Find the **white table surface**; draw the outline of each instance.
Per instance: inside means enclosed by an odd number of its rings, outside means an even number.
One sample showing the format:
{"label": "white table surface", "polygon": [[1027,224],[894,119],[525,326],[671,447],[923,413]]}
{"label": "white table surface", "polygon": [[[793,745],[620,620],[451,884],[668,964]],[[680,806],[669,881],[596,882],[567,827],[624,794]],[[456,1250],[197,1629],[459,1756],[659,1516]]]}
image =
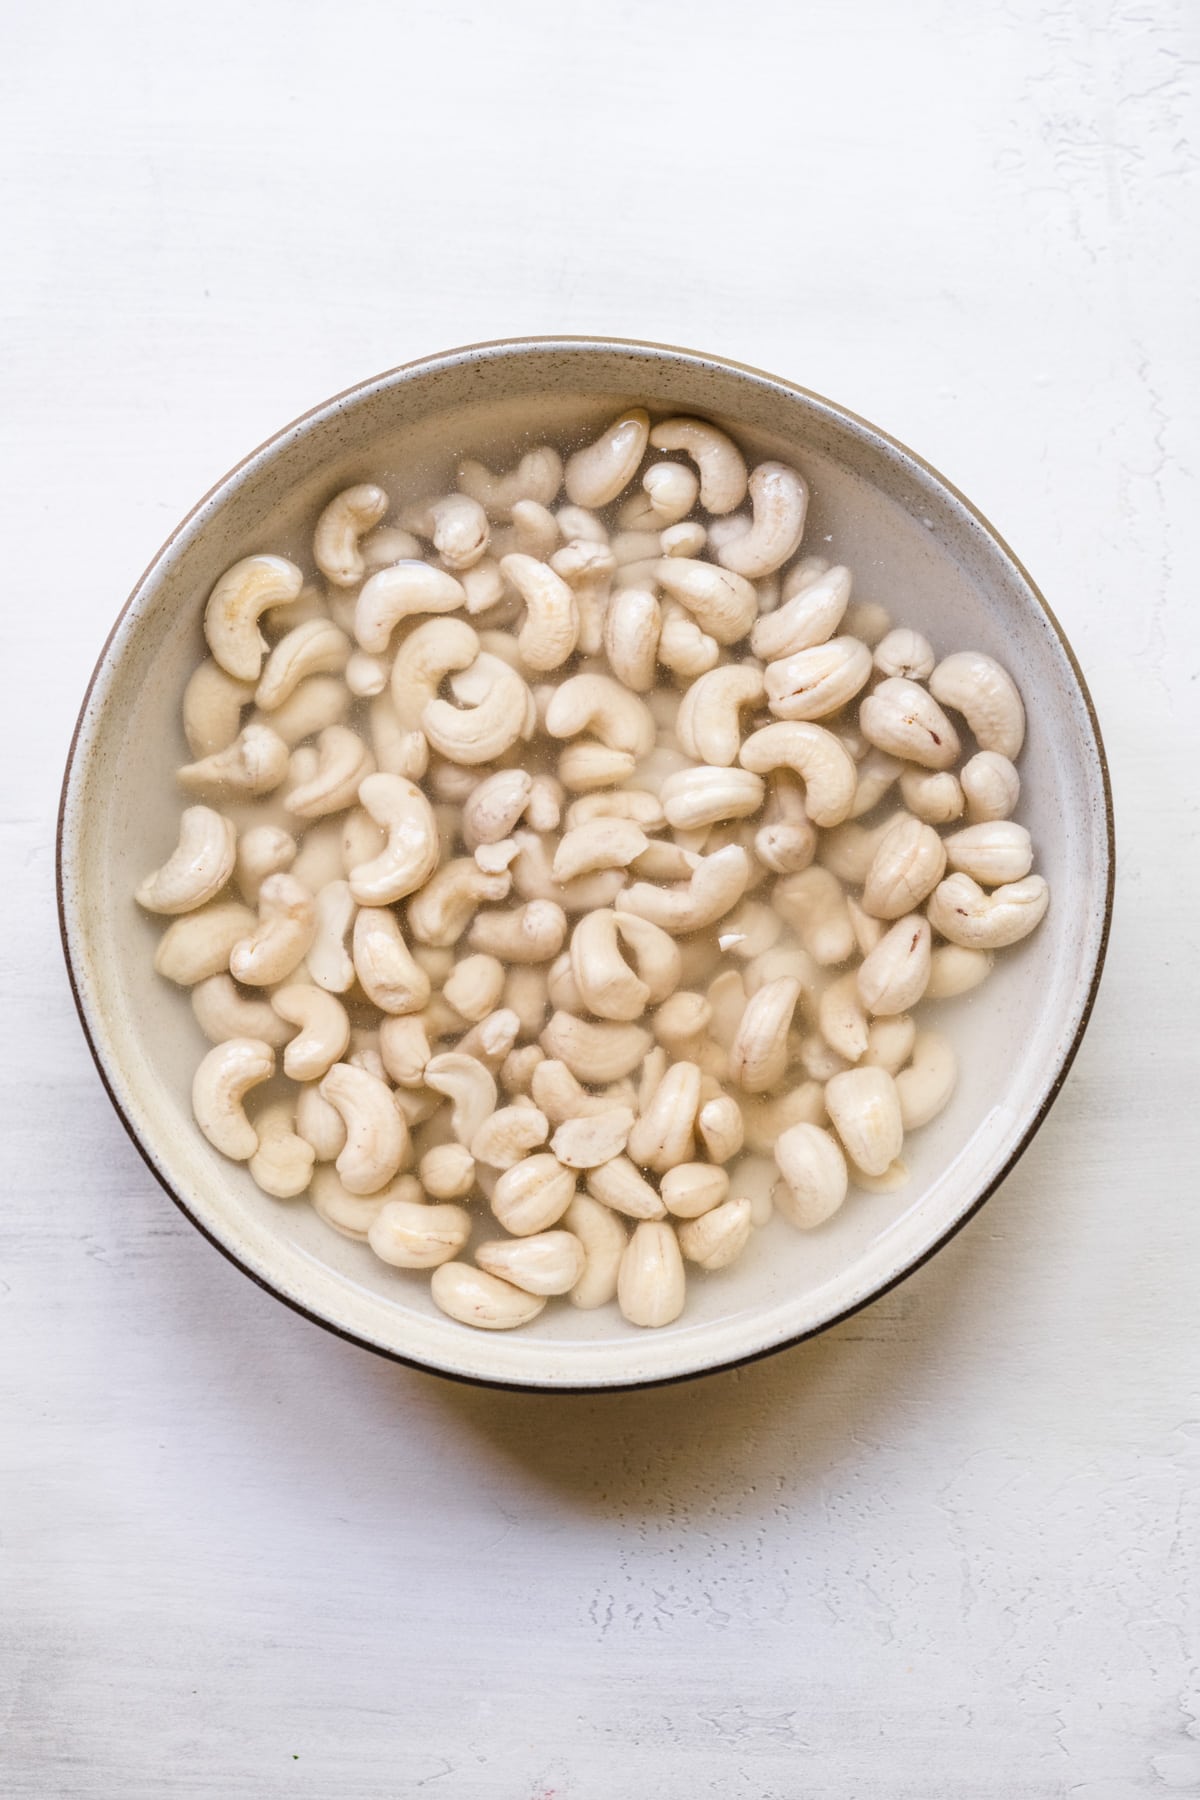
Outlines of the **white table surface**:
{"label": "white table surface", "polygon": [[[849,5],[360,3],[44,4],[10,10],[3,62],[3,489],[6,517],[0,1084],[6,1175],[0,1230],[1,1795],[62,1797],[391,1800],[413,1794],[511,1800],[816,1800],[1117,1800],[1200,1791],[1197,1625],[1199,1106],[1196,1089],[1198,732],[1196,200],[1200,21],[1186,3],[850,0]],[[1113,950],[1093,1024],[1063,1097],[1020,1167],[972,1225],[904,1287],[822,1340],[739,1373],[676,1389],[597,1399],[521,1397],[460,1388],[376,1361],[277,1306],[204,1243],[159,1192],[108,1106],[73,1015],[53,920],[52,818],[68,736],[95,654],[128,587],[178,516],[242,452],[315,400],[388,365],[459,342],[545,330],[596,331],[690,343],[779,371],[873,418],[942,467],[996,521],[1046,589],[1089,675],[1113,762],[1121,867]]]}

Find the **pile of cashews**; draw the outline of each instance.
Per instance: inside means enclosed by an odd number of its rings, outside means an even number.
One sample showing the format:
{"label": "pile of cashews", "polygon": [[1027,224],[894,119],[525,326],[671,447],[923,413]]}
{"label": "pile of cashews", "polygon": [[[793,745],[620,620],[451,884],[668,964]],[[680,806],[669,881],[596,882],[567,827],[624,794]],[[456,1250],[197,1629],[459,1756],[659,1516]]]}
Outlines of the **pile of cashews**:
{"label": "pile of cashews", "polygon": [[433,1302],[454,1320],[492,1330],[525,1325],[559,1294],[583,1309],[615,1302],[633,1326],[665,1326],[685,1308],[687,1262],[706,1272],[730,1265],[776,1208],[799,1229],[820,1227],[856,1186],[885,1190],[906,1180],[902,1140],[943,1110],[957,1080],[954,1049],[911,1016],[922,998],[945,1000],[979,987],[999,950],[1034,930],[1050,899],[1015,811],[1025,719],[1018,689],[998,662],[974,650],[937,657],[924,636],[851,599],[851,572],[800,552],[809,492],[796,470],[771,460],[749,471],[740,448],[713,423],[630,409],[571,456],[542,444],[502,475],[464,459],[454,492],[397,513],[382,486],[363,482],[333,496],[315,524],[312,576],[279,554],[250,554],[217,581],[203,615],[208,652],[183,694],[185,808],[174,853],[136,890],[142,908],[173,917],[158,944],[156,970],[186,988],[209,1049],[194,1075],[193,1113],[207,1140],[280,1201],[307,1195],[322,1220],[397,1269],[430,1271]]}

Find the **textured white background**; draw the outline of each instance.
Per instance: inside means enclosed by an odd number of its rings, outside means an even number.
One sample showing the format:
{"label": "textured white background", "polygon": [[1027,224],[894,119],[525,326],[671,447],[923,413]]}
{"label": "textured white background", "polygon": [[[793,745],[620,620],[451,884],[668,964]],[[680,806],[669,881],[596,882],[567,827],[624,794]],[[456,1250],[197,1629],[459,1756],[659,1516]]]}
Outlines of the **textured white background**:
{"label": "textured white background", "polygon": [[[17,1797],[397,1800],[416,1793],[479,1800],[824,1800],[1117,1800],[1200,1791],[1196,1624],[1200,1221],[1196,1083],[1198,761],[1196,187],[1200,24],[1186,0],[1036,0],[549,4],[549,0],[43,5],[9,9],[0,84],[4,168],[2,438],[5,537],[0,1105],[3,1110],[0,1794]],[[52,911],[52,814],[70,727],[94,657],[128,586],[172,524],[234,459],[315,400],[387,365],[459,342],[543,330],[621,333],[706,347],[788,375],[875,419],[945,469],[1000,525],[1050,595],[1090,678],[1114,765],[1121,867],[1114,945],[1092,1029],[1063,1098],[1019,1169],[971,1227],[905,1287],[820,1342],[707,1384],[593,1401],[471,1392],[381,1364],[287,1313],[218,1257],[170,1207],[127,1142],[94,1076],[67,994]]]}

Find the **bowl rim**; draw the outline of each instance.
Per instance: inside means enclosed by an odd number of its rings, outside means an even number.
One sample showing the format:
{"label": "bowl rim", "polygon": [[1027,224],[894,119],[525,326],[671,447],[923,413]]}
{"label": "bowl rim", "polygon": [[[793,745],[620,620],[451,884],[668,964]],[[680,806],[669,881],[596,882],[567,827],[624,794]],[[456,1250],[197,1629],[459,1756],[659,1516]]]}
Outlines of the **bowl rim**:
{"label": "bowl rim", "polygon": [[[1040,587],[989,518],[933,464],[872,421],[810,388],[739,360],[653,340],[583,334],[533,334],[463,344],[403,362],[336,392],[283,424],[222,474],[172,528],[134,583],[105,638],[87,684],[69,742],[56,818],[55,885],[60,940],[73,1000],[86,1043],[102,1085],[124,1129],[156,1181],[191,1225],[245,1276],[291,1310],[339,1338],[384,1359],[421,1372],[474,1387],[533,1394],[606,1394],[664,1387],[723,1373],[776,1355],[820,1335],[851,1318],[903,1283],[951,1241],[976,1215],[1016,1166],[1058,1099],[1090,1022],[1106,962],[1114,908],[1116,842],[1111,773],[1093,698],[1074,649]],[[1094,962],[1077,1024],[1037,1109],[1003,1166],[941,1235],[868,1294],[815,1325],[775,1342],[698,1368],[633,1380],[568,1383],[506,1380],[447,1368],[370,1340],[282,1291],[212,1232],[194,1213],[160,1168],[123,1105],[91,1028],[73,955],[64,870],[66,824],[78,752],[93,692],[108,661],[110,647],[143,587],[183,533],[225,487],[281,441],[362,392],[473,354],[557,350],[646,351],[744,375],[784,390],[867,433],[915,465],[953,497],[1015,569],[1053,630],[1082,697],[1100,774],[1104,830],[1105,874],[1102,921]]]}

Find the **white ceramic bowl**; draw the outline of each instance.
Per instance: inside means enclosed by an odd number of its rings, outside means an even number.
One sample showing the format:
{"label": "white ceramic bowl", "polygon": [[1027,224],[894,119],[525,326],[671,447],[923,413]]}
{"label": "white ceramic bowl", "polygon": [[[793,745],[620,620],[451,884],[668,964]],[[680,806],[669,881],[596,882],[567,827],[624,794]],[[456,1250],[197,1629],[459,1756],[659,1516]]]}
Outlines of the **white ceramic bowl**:
{"label": "white ceramic bowl", "polygon": [[[1047,1114],[1079,1045],[1099,981],[1111,909],[1112,825],[1107,773],[1096,721],[1077,663],[1051,612],[1010,550],[966,499],[908,449],[827,400],[758,371],[682,350],[625,341],[538,339],[468,347],[397,369],[334,398],[283,430],[222,480],[174,532],[133,591],[104,648],[81,711],[64,783],[59,834],[59,893],[65,951],[82,1023],[113,1104],[152,1170],[198,1228],[260,1284],[319,1323],[379,1353],[465,1379],[551,1389],[612,1388],[677,1379],[755,1358],[821,1330],[891,1287],[943,1244],[1004,1178]],[[173,840],[178,806],[170,771],[185,758],[178,708],[185,680],[202,653],[200,613],[216,576],[254,549],[301,550],[294,522],[348,483],[378,477],[428,492],[466,450],[505,462],[515,432],[569,436],[634,401],[723,420],[746,445],[798,463],[813,489],[805,545],[851,565],[858,599],[877,599],[945,651],[973,646],[998,656],[1017,678],[1029,713],[1021,806],[1054,897],[1040,930],[1005,957],[979,994],[955,1003],[951,1029],[961,1057],[961,1083],[947,1111],[905,1146],[914,1179],[895,1195],[855,1195],[825,1228],[801,1235],[778,1219],[757,1235],[739,1265],[714,1277],[692,1277],[684,1317],[659,1332],[630,1329],[611,1306],[597,1313],[551,1306],[532,1327],[508,1335],[472,1332],[437,1313],[425,1278],[402,1275],[329,1230],[305,1202],[274,1202],[203,1140],[189,1113],[190,1077],[204,1046],[186,997],[152,972],[158,926],[133,904],[133,884]]]}

